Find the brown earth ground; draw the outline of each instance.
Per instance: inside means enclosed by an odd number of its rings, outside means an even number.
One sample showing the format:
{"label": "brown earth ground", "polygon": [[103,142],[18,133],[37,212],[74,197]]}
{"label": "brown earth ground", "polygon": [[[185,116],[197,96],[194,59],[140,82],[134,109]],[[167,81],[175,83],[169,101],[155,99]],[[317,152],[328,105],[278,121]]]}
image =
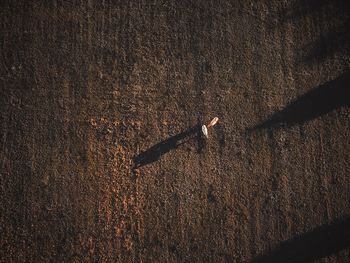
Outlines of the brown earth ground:
{"label": "brown earth ground", "polygon": [[[350,252],[350,121],[349,94],[350,72],[350,9],[347,1],[334,0],[286,1],[227,0],[197,1],[114,1],[110,0],[66,1],[29,1],[1,0],[0,4],[1,62],[0,220],[0,262],[349,262]],[[205,141],[196,125],[208,122],[214,115],[220,118],[219,124],[209,131],[210,139]]]}

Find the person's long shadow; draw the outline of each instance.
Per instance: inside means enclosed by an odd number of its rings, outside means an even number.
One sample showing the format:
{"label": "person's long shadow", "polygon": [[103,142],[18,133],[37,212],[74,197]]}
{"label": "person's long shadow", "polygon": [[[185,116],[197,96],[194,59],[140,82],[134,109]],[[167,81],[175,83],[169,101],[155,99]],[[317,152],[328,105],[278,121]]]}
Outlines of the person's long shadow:
{"label": "person's long shadow", "polygon": [[197,140],[198,151],[201,152],[204,146],[204,139],[202,135],[201,129],[201,125],[197,123],[197,125],[186,130],[165,140],[164,140],[157,144],[142,152],[138,155],[134,157],[134,163],[136,168],[152,163],[160,159],[161,156],[185,143],[194,138],[198,139]]}
{"label": "person's long shadow", "polygon": [[268,119],[261,123],[251,128],[247,129],[250,132],[255,130],[269,128],[275,128],[283,125],[292,126],[297,124],[301,124],[316,118],[341,107],[350,107],[350,72],[346,72],[337,78],[322,85],[308,92],[289,104],[282,110],[274,114]]}
{"label": "person's long shadow", "polygon": [[311,231],[287,241],[283,242],[276,248],[264,255],[262,255],[252,260],[251,263],[258,263],[289,262],[296,262],[301,263],[312,262],[321,258],[332,255],[344,249],[349,248],[350,244],[350,219],[349,217],[341,221],[334,222],[333,224],[321,226]]}

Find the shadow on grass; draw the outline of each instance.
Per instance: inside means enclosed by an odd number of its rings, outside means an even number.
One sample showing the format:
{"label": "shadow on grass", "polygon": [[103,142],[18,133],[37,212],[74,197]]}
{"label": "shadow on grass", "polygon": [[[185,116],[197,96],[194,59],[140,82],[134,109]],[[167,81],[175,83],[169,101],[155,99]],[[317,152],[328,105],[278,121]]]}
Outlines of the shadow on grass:
{"label": "shadow on grass", "polygon": [[315,21],[320,21],[323,14],[327,14],[327,17],[333,21],[328,23],[328,27],[323,27],[323,30],[319,32],[315,31],[318,36],[314,39],[315,42],[305,45],[300,53],[306,52],[301,58],[300,63],[313,64],[318,65],[328,58],[334,57],[334,55],[345,58],[349,57],[350,39],[350,1],[346,0],[298,0],[294,1],[286,1],[285,7],[278,11],[272,18],[276,17],[281,24],[292,23],[303,23],[302,19],[306,18]]}
{"label": "shadow on grass", "polygon": [[258,257],[250,263],[254,263],[295,262],[301,263],[312,262],[318,260],[324,257],[332,255],[344,249],[349,248],[350,244],[350,218],[347,218],[342,221],[338,221],[328,225],[324,225],[290,240],[283,242],[276,248],[264,255]]}
{"label": "shadow on grass", "polygon": [[204,146],[204,139],[202,135],[201,129],[201,125],[197,123],[197,125],[191,128],[176,135],[170,137],[151,147],[145,151],[134,157],[134,163],[136,168],[152,163],[159,160],[161,156],[187,142],[191,139],[196,138],[197,140],[198,152],[201,152]]}
{"label": "shadow on grass", "polygon": [[298,0],[294,1],[287,2],[287,7],[283,8],[279,11],[279,15],[284,23],[288,22],[317,13],[321,13],[324,10],[328,10],[332,9],[339,13],[346,12],[349,8],[349,1],[345,0],[310,0],[306,1],[302,0]]}
{"label": "shadow on grass", "polygon": [[[307,46],[305,47],[308,51],[304,58],[304,62],[307,64],[315,64],[322,63],[326,58],[334,56],[336,54],[344,58],[348,57],[350,53],[349,51],[350,45],[350,15],[349,18],[336,26],[323,34],[313,43],[311,48]],[[350,13],[350,7],[348,12]]]}
{"label": "shadow on grass", "polygon": [[350,72],[346,72],[336,79],[328,82],[308,92],[289,104],[282,110],[274,114],[267,120],[247,130],[249,132],[260,129],[273,128],[283,125],[291,126],[304,123],[323,115],[336,109],[344,106],[349,107],[350,105]]}

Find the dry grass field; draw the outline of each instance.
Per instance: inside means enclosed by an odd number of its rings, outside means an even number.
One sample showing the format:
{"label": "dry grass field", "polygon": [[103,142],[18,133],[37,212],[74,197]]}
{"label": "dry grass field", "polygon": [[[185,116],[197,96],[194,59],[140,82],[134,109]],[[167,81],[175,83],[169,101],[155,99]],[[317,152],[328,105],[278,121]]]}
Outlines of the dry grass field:
{"label": "dry grass field", "polygon": [[[232,0],[138,0],[134,1],[100,0],[55,0],[43,1],[0,0],[0,262],[292,262],[349,263],[350,251],[350,5],[346,0]],[[209,140],[203,137],[199,127],[217,115],[219,123],[209,130]]]}

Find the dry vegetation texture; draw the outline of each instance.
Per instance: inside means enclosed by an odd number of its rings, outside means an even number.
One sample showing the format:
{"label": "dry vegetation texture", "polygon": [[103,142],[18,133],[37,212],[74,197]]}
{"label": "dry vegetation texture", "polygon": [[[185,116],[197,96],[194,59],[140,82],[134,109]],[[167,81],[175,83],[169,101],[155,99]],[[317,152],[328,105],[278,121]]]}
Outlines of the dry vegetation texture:
{"label": "dry vegetation texture", "polygon": [[[0,5],[0,84],[0,132],[0,262],[314,262],[349,262],[350,250],[350,120],[349,98],[350,68],[350,10],[348,1],[332,0],[255,1],[251,0],[153,1],[71,0],[33,1],[1,0]],[[214,115],[220,118],[219,124],[209,130],[210,140],[204,140],[196,125],[209,122]]]}

